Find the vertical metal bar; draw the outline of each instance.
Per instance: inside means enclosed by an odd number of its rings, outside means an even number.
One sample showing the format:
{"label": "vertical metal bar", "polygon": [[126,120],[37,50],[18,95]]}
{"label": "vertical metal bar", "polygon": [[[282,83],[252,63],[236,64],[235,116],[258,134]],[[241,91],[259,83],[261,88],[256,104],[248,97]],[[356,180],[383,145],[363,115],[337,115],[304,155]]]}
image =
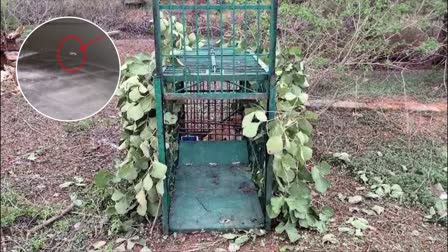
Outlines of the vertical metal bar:
{"label": "vertical metal bar", "polygon": [[[154,84],[156,104],[156,115],[157,129],[158,151],[158,158],[160,163],[166,164],[165,151],[165,141],[163,111],[162,88],[161,80],[159,76],[154,76]],[[171,169],[169,166],[168,168],[166,177],[164,181],[164,193],[162,197],[162,218],[163,232],[168,235],[169,232],[169,210],[170,206],[169,189],[169,179],[171,174]]]}
{"label": "vertical metal bar", "polygon": [[[183,36],[182,40],[183,50],[183,60],[184,64],[187,64],[186,59],[186,28],[185,11],[185,0],[182,0],[182,11],[181,9],[182,15],[182,32]],[[183,70],[184,79],[185,81],[185,78],[189,69],[188,70],[185,66]]]}
{"label": "vertical metal bar", "polygon": [[[259,57],[259,52],[261,49],[261,41],[260,43],[261,37],[261,32],[260,25],[261,13],[260,9],[257,9],[257,34],[256,32],[257,39],[256,37],[257,43],[255,44],[257,44],[255,53],[256,55],[256,64],[258,67]],[[258,68],[257,66],[256,72],[257,80],[255,81],[256,85],[255,85],[254,89],[256,92],[260,92],[260,90],[258,90],[259,83],[258,76]],[[259,5],[261,4],[260,0],[257,0],[257,4]]]}
{"label": "vertical metal bar", "polygon": [[[246,47],[243,53],[244,57],[244,74],[245,78],[244,83],[244,87],[243,92],[247,93],[247,54],[246,50],[248,46],[249,41],[248,38],[248,30],[247,17],[248,19],[247,13],[247,9],[244,9],[244,20],[243,24],[244,30],[244,38],[246,42]],[[247,5],[247,0],[245,0],[245,5]]]}
{"label": "vertical metal bar", "polygon": [[155,49],[156,69],[156,74],[160,76],[162,75],[162,68],[163,68],[162,64],[161,39],[160,17],[159,2],[159,0],[155,0],[154,2],[153,0],[153,11],[154,31],[155,34],[154,39]]}
{"label": "vertical metal bar", "polygon": [[[211,48],[210,43],[211,30],[210,23],[210,0],[206,0],[207,8],[207,41],[208,49],[207,47],[208,53],[208,61],[211,62],[210,56],[210,52]],[[209,63],[207,70],[208,68],[208,87],[210,93],[210,84],[211,80],[210,78],[211,72],[210,65]]]}
{"label": "vertical metal bar", "polygon": [[[233,40],[232,45],[232,80],[234,84],[232,85],[231,86],[235,86],[236,82],[235,75],[236,74],[235,63],[236,54],[235,47],[235,27],[236,23],[235,10],[235,1],[232,1],[232,40]],[[230,89],[230,85],[229,88]]]}
{"label": "vertical metal bar", "polygon": [[223,60],[224,56],[223,51],[223,15],[223,7],[222,9],[223,2],[224,1],[220,0],[220,36],[220,40],[221,58],[220,66],[221,84],[221,94],[223,91],[223,85],[224,85],[222,80],[223,72],[222,67],[223,69]]}
{"label": "vertical metal bar", "polygon": [[197,7],[198,7],[198,0],[195,0],[195,25],[196,49],[196,81],[198,84],[200,83],[199,78],[199,25],[198,23],[199,11]]}
{"label": "vertical metal bar", "polygon": [[[265,203],[264,210],[266,207],[270,202],[272,194],[273,172],[273,156],[268,154],[266,150],[265,154],[268,158],[267,159],[265,173]],[[276,110],[276,75],[271,75],[269,86],[268,110],[268,119],[271,120],[275,118]],[[265,212],[265,229],[270,231],[271,227],[271,220]]]}
{"label": "vertical metal bar", "polygon": [[[170,26],[169,24],[170,32],[170,48],[171,46],[170,60],[172,65],[176,65],[174,61],[176,60],[174,55],[174,51],[175,43],[173,33],[173,29],[175,29],[175,25],[173,20],[172,9],[170,9],[169,12],[169,20]],[[175,86],[176,80],[176,75],[175,73],[173,82]],[[169,0],[169,1],[170,6],[174,5],[173,4],[172,0]],[[175,69],[178,67],[174,68]]]}
{"label": "vertical metal bar", "polygon": [[269,73],[271,76],[275,74],[275,68],[276,48],[276,41],[277,21],[278,1],[279,0],[272,0],[271,8],[271,12],[270,17],[271,15],[270,24],[270,40],[269,61]]}

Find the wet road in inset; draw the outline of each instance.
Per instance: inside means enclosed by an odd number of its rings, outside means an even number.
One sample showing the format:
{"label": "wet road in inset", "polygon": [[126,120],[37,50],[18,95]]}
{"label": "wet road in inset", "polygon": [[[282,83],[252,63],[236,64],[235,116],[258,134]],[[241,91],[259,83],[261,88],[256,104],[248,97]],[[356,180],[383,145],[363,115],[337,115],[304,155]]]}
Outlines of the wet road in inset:
{"label": "wet road in inset", "polygon": [[[55,53],[38,53],[21,59],[21,65],[18,74],[18,79],[23,93],[27,100],[38,110],[44,114],[57,119],[70,120],[79,119],[85,117],[94,113],[104,106],[110,98],[116,86],[118,80],[117,78],[116,69],[106,69],[100,66],[86,62],[83,68],[79,72],[73,73],[64,72],[57,63]],[[64,57],[64,62],[68,65],[72,62],[80,61],[73,55]]]}

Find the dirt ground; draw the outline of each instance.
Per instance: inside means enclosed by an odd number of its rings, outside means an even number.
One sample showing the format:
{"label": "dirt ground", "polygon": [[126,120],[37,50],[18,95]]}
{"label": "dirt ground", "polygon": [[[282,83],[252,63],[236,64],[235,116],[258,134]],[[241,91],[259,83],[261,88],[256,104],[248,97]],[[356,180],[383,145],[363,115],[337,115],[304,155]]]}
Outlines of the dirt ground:
{"label": "dirt ground", "polygon": [[[35,204],[55,204],[66,205],[70,203],[69,190],[58,186],[78,175],[84,178],[90,184],[95,173],[102,169],[112,169],[114,159],[119,157],[120,153],[117,147],[120,133],[119,116],[115,99],[102,111],[82,124],[65,123],[53,121],[42,116],[31,108],[17,91],[13,81],[6,81],[2,83],[1,108],[1,170],[2,184],[6,180],[14,190],[21,192],[27,200]],[[315,231],[300,230],[301,239],[296,244],[289,244],[284,235],[277,235],[272,232],[244,245],[240,251],[276,251],[286,246],[293,251],[446,251],[447,245],[447,228],[424,221],[425,210],[418,206],[404,206],[395,201],[366,199],[356,205],[340,200],[338,195],[350,196],[357,195],[365,195],[370,189],[356,181],[348,170],[336,166],[329,177],[332,187],[324,196],[315,195],[314,200],[319,207],[327,205],[335,209],[335,215],[329,225],[329,233],[334,234],[337,240],[333,243],[322,241],[322,235]],[[446,115],[397,112],[383,114],[390,123],[384,126],[384,131],[378,131],[362,122],[363,111],[338,111],[326,110],[319,111],[321,119],[316,123],[315,153],[318,158],[345,145],[344,151],[362,152],[377,141],[394,138],[397,132],[407,132],[410,136],[420,133],[443,138],[446,143]],[[139,236],[145,238],[148,246],[154,251],[225,251],[229,243],[216,233],[199,232],[190,234],[178,234],[165,237],[159,224],[150,235],[150,224],[145,223]],[[152,52],[153,41],[149,39],[127,40],[115,41],[123,63],[125,58],[139,52]],[[368,218],[370,227],[361,238],[339,232],[338,228],[351,216]],[[2,228],[2,246],[10,248],[14,246],[17,228]],[[370,216],[359,210],[370,208],[375,205],[380,205],[386,209],[382,215]],[[105,232],[95,233],[86,240],[90,244],[101,239],[108,239]]]}

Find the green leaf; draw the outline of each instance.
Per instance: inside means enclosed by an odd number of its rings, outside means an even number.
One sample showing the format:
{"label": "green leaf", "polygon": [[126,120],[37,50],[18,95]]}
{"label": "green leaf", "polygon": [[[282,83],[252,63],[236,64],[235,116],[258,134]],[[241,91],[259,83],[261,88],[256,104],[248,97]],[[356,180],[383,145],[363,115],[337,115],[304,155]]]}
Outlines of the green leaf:
{"label": "green leaf", "polygon": [[272,197],[270,203],[267,208],[268,210],[269,217],[272,219],[275,218],[280,214],[281,208],[284,205],[285,201],[283,197]]}
{"label": "green leaf", "polygon": [[355,218],[351,217],[347,222],[357,229],[364,230],[368,228],[369,227],[368,222],[366,219],[362,218]]}
{"label": "green leaf", "polygon": [[162,179],[164,179],[167,170],[167,166],[165,164],[161,163],[158,161],[154,161],[153,163],[153,167],[151,172],[151,176],[155,178]]}
{"label": "green leaf", "polygon": [[326,176],[330,174],[331,170],[331,166],[325,161],[321,161],[323,162],[319,163],[318,167],[319,171],[322,176]]}
{"label": "green leaf", "polygon": [[296,242],[300,237],[297,229],[293,223],[288,223],[286,226],[285,230],[288,236],[290,242]]}
{"label": "green leaf", "polygon": [[390,189],[391,191],[390,196],[393,198],[400,198],[403,194],[402,188],[397,184],[393,184],[395,185],[392,185]]}
{"label": "green leaf", "polygon": [[138,78],[138,76],[133,76],[129,78],[120,85],[125,88],[123,89],[126,91],[135,86],[139,86],[141,84]]}
{"label": "green leaf", "polygon": [[293,198],[286,198],[285,200],[290,210],[296,210],[300,213],[307,213],[308,210],[310,206],[311,201],[308,199],[292,197]]}
{"label": "green leaf", "polygon": [[255,115],[255,114],[256,113],[252,112],[248,114],[246,114],[243,118],[242,123],[242,127],[244,128],[248,126],[250,124],[251,124]]}
{"label": "green leaf", "polygon": [[140,85],[138,88],[139,93],[144,94],[147,92],[148,92],[148,90],[144,85]]}
{"label": "green leaf", "polygon": [[309,137],[305,134],[303,132],[299,131],[296,135],[299,140],[300,140],[300,144],[302,145],[306,144],[309,140]]}
{"label": "green leaf", "polygon": [[304,104],[308,101],[308,94],[304,93],[302,93],[298,95],[298,97],[301,103]]}
{"label": "green leaf", "polygon": [[148,140],[153,137],[153,135],[151,131],[150,126],[146,126],[141,132],[140,135],[141,139],[146,140]]}
{"label": "green leaf", "polygon": [[110,182],[113,177],[113,175],[108,171],[104,170],[100,170],[100,171],[96,173],[94,177],[94,181],[95,185],[99,188],[105,188],[109,182]]}
{"label": "green leaf", "polygon": [[255,116],[258,120],[260,122],[266,122],[267,120],[266,112],[264,111],[259,110],[254,112],[253,112]]}
{"label": "green leaf", "polygon": [[347,233],[352,235],[354,234],[354,230],[351,228],[343,226],[339,227],[338,226],[338,231],[342,233]]}
{"label": "green leaf", "polygon": [[137,105],[130,105],[128,109],[127,114],[128,119],[135,121],[139,120],[140,119],[144,116],[144,112],[139,104],[135,104]]}
{"label": "green leaf", "polygon": [[307,161],[311,159],[312,157],[312,149],[310,147],[306,146],[301,146],[300,148],[302,160],[305,161]]}
{"label": "green leaf", "polygon": [[169,112],[166,112],[164,115],[164,123],[169,125],[173,125],[176,124],[178,118],[177,115],[173,114]]}
{"label": "green leaf", "polygon": [[140,192],[138,191],[142,190],[142,181],[138,182],[134,187],[134,189],[136,192]]}
{"label": "green leaf", "polygon": [[275,228],[275,232],[278,234],[280,234],[284,232],[286,228],[286,226],[284,222],[280,222]]}
{"label": "green leaf", "polygon": [[130,141],[130,145],[135,147],[138,148],[139,148],[139,147],[142,142],[142,138],[141,140],[140,136],[135,135],[131,135],[129,139]]}
{"label": "green leaf", "polygon": [[130,91],[129,96],[128,94],[130,100],[135,102],[139,100],[139,99],[143,97],[142,96],[139,91],[138,88],[134,88]]}
{"label": "green leaf", "polygon": [[283,127],[281,126],[281,122],[276,120],[277,121],[272,121],[268,123],[268,136],[271,137],[275,136],[279,136],[283,135],[284,131]]}
{"label": "green leaf", "polygon": [[140,145],[140,149],[141,149],[143,154],[146,158],[150,158],[151,157],[150,152],[150,146],[148,142],[149,141],[143,141]]}
{"label": "green leaf", "polygon": [[227,234],[223,234],[222,237],[229,240],[232,240],[238,237],[239,235],[231,233],[225,233]]}
{"label": "green leaf", "polygon": [[123,198],[124,196],[124,194],[118,190],[116,189],[115,188],[114,192],[111,197],[113,201],[117,201]]}
{"label": "green leaf", "polygon": [[330,186],[330,182],[323,177],[320,172],[317,166],[314,166],[311,171],[311,175],[315,183],[315,187],[317,191],[323,194],[325,193]]}
{"label": "green leaf", "polygon": [[239,236],[239,237],[235,239],[234,243],[239,245],[243,245],[244,244],[249,240],[249,236],[247,235],[243,235]]}
{"label": "green leaf", "polygon": [[156,189],[159,194],[162,195],[164,194],[164,184],[163,179],[160,179],[156,185]]}
{"label": "green leaf", "polygon": [[258,123],[250,123],[245,126],[243,126],[243,135],[249,138],[252,138],[256,136],[257,134],[258,128],[260,124],[260,123],[256,122]]}
{"label": "green leaf", "polygon": [[152,57],[146,53],[139,53],[133,57],[136,59],[136,60],[141,62],[146,61],[151,61],[152,59]]}
{"label": "green leaf", "polygon": [[194,43],[196,41],[196,37],[195,33],[190,33],[188,36],[188,41],[189,39],[190,43]]}
{"label": "green leaf", "polygon": [[149,174],[147,175],[146,175],[143,181],[143,186],[146,191],[150,191],[153,186],[153,182]]}
{"label": "green leaf", "polygon": [[272,136],[274,137],[270,137],[266,144],[268,154],[272,155],[275,154],[280,153],[283,149],[283,141],[281,136]]}
{"label": "green leaf", "polygon": [[119,169],[118,173],[119,177],[127,180],[130,182],[137,178],[138,174],[135,168],[132,164],[133,163],[128,163]]}
{"label": "green leaf", "polygon": [[183,33],[183,25],[179,22],[175,22],[175,28],[179,33]]}
{"label": "green leaf", "polygon": [[139,205],[137,209],[137,213],[142,216],[144,216],[146,215],[147,207],[147,203],[146,196],[144,190],[141,190],[137,193],[136,198]]}
{"label": "green leaf", "polygon": [[298,126],[305,134],[309,136],[311,135],[313,131],[313,127],[312,126],[310,122],[309,124],[309,121],[303,118],[298,120]]}
{"label": "green leaf", "polygon": [[329,221],[334,214],[334,210],[332,208],[328,207],[323,207],[320,214],[319,215],[319,219],[323,221]]}
{"label": "green leaf", "polygon": [[282,166],[288,169],[297,169],[297,163],[296,161],[290,154],[286,153],[281,156]]}
{"label": "green leaf", "polygon": [[130,205],[130,204],[126,198],[124,196],[122,199],[115,203],[115,209],[117,212],[117,214],[124,215],[122,214],[126,214]]}
{"label": "green leaf", "polygon": [[139,103],[141,107],[141,108],[144,112],[148,112],[155,107],[155,100],[149,96],[146,96],[140,100]]}
{"label": "green leaf", "polygon": [[140,63],[133,63],[129,65],[128,64],[129,73],[130,71],[131,75],[146,75],[151,74],[151,72],[150,68],[148,64]]}
{"label": "green leaf", "polygon": [[291,101],[297,98],[297,96],[291,92],[287,92],[284,96],[284,99],[288,100],[286,101]]}

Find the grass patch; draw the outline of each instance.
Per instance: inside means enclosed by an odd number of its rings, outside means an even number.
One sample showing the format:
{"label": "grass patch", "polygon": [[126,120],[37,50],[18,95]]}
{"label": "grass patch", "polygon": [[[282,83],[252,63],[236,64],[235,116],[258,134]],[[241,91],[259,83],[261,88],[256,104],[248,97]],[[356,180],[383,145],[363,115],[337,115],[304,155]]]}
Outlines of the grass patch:
{"label": "grass patch", "polygon": [[70,133],[78,133],[82,132],[87,131],[95,126],[95,124],[92,118],[88,118],[77,122],[68,122],[64,123],[63,127],[65,132]]}
{"label": "grass patch", "polygon": [[446,169],[447,165],[447,149],[445,144],[437,141],[423,138],[424,139],[416,139],[411,142],[396,140],[386,142],[375,151],[369,151],[353,158],[352,163],[356,171],[364,171],[367,177],[371,178],[376,176],[382,179],[383,183],[400,185],[404,193],[403,199],[407,202],[412,203],[420,203],[428,207],[434,206],[436,195],[431,191],[431,187],[438,183],[440,183],[446,192],[448,186]]}
{"label": "grass patch", "polygon": [[[30,202],[19,192],[14,189],[6,179],[3,180],[1,190],[1,209],[0,213],[2,234],[5,234],[5,251],[86,251],[91,241],[92,237],[105,235],[110,225],[105,219],[104,213],[99,210],[105,192],[92,187],[82,188],[82,191],[77,191],[78,197],[84,203],[61,218],[30,236],[26,235],[28,230],[48,219],[60,213],[61,210],[66,207],[58,204],[34,204]],[[97,237],[94,239],[101,239]]]}
{"label": "grass patch", "polygon": [[[436,114],[393,112],[360,111],[356,113],[349,111],[327,111],[319,116],[319,120],[316,126],[315,151],[317,160],[320,158],[351,169],[359,181],[365,182],[370,186],[371,192],[376,193],[380,189],[381,196],[395,198],[407,205],[414,204],[422,206],[431,212],[431,207],[438,213],[430,220],[435,220],[445,212],[447,201],[438,199],[442,192],[448,190],[446,120],[444,115]],[[349,154],[351,160],[348,164],[333,156],[335,152],[345,152]],[[401,194],[397,196],[397,186],[393,186],[398,184]]]}
{"label": "grass patch", "polygon": [[1,193],[1,207],[0,212],[1,226],[2,228],[11,226],[22,219],[25,220],[44,220],[50,217],[58,211],[60,207],[56,205],[36,205],[31,203],[27,200],[19,193],[14,190],[4,181],[2,186]]}
{"label": "grass patch", "polygon": [[327,82],[319,83],[313,90],[311,95],[328,98],[347,99],[373,97],[390,97],[407,95],[422,101],[430,102],[438,100],[447,96],[443,83],[443,69],[433,70],[423,70],[407,71],[403,73],[404,81],[400,72],[393,72],[379,71],[349,74],[344,73]]}

